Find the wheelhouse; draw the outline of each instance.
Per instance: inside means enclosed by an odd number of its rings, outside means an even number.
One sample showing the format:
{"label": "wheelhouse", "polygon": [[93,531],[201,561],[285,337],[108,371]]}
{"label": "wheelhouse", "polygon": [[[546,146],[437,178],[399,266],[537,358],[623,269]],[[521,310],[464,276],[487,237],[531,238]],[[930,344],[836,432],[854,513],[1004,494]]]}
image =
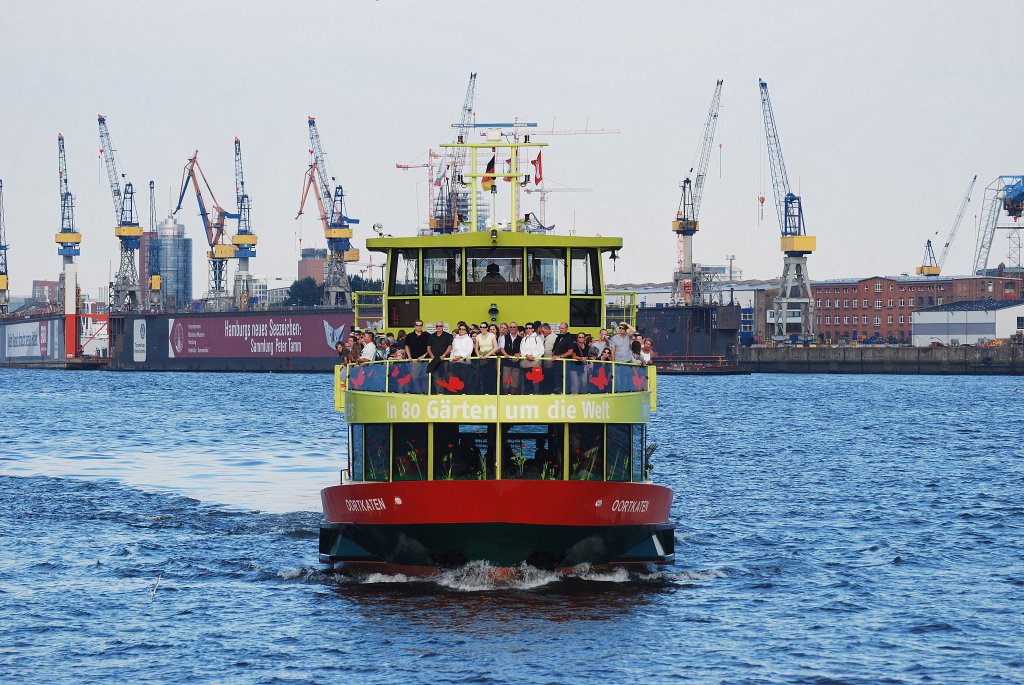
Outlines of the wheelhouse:
{"label": "wheelhouse", "polygon": [[381,238],[367,240],[368,250],[384,253],[387,266],[383,304],[383,315],[386,330],[411,329],[416,320],[432,320],[480,322],[520,321],[567,322],[572,330],[596,331],[603,323],[605,292],[601,255],[615,255],[622,245],[621,238],[554,236],[494,230],[489,232],[437,235],[403,239]]}

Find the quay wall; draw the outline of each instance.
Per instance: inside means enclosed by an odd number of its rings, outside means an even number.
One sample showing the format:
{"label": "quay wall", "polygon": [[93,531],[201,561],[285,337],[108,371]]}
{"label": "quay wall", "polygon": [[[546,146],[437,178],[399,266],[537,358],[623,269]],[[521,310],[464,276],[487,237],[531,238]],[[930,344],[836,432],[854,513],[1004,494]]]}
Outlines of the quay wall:
{"label": "quay wall", "polygon": [[956,347],[814,347],[740,348],[739,361],[742,368],[754,373],[830,373],[863,374],[954,375],[1024,375],[1024,347],[1009,345],[997,347],[960,346]]}

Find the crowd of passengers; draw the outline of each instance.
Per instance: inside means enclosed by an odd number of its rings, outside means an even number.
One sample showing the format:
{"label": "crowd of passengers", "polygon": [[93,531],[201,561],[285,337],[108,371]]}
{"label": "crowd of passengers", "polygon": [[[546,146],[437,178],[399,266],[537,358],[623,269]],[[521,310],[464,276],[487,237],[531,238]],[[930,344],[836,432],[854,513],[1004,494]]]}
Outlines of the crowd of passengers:
{"label": "crowd of passengers", "polygon": [[436,360],[461,361],[498,357],[528,361],[558,359],[582,361],[593,360],[638,363],[649,366],[653,361],[653,339],[645,338],[625,322],[617,324],[617,334],[601,328],[597,339],[584,332],[570,333],[566,322],[559,323],[557,334],[549,324],[537,321],[519,326],[516,322],[469,324],[460,320],[452,333],[447,332],[445,322],[438,321],[428,333],[422,321],[417,320],[411,333],[401,330],[396,334],[377,335],[373,330],[355,330],[335,345],[340,357],[350,365],[390,359]]}

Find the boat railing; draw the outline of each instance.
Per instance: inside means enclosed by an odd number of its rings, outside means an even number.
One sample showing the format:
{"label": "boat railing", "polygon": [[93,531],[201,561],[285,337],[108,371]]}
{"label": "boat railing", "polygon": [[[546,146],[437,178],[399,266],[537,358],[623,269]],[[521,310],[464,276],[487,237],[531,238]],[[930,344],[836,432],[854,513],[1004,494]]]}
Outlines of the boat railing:
{"label": "boat railing", "polygon": [[624,322],[635,328],[636,323],[637,303],[637,295],[636,291],[618,290],[605,290],[606,302],[604,310],[605,316],[604,327],[614,329],[618,322]]}
{"label": "boat railing", "polygon": [[539,358],[535,360],[490,357],[455,361],[446,360],[388,360],[337,366],[335,375],[337,396],[344,390],[380,393],[422,395],[583,395],[647,392],[652,389],[655,368],[636,363]]}
{"label": "boat railing", "polygon": [[372,320],[374,321],[383,320],[384,302],[384,293],[380,291],[352,291],[353,301],[354,319],[357,323],[364,320]]}

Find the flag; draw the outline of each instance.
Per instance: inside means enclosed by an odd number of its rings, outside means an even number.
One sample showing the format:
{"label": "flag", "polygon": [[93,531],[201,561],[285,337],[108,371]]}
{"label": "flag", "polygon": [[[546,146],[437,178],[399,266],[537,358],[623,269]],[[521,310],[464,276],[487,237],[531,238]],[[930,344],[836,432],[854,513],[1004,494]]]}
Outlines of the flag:
{"label": "flag", "polygon": [[[511,174],[511,166],[512,160],[510,158],[505,161],[506,166],[506,170]],[[512,180],[511,176],[506,176],[502,179],[506,182],[511,182]]]}
{"label": "flag", "polygon": [[485,191],[490,191],[494,184],[495,163],[496,159],[492,154],[492,159],[489,161],[485,170],[485,174],[481,181],[482,189]]}
{"label": "flag", "polygon": [[537,186],[542,180],[542,151],[538,151],[537,159],[531,161],[531,163],[535,169],[535,173],[534,182]]}

